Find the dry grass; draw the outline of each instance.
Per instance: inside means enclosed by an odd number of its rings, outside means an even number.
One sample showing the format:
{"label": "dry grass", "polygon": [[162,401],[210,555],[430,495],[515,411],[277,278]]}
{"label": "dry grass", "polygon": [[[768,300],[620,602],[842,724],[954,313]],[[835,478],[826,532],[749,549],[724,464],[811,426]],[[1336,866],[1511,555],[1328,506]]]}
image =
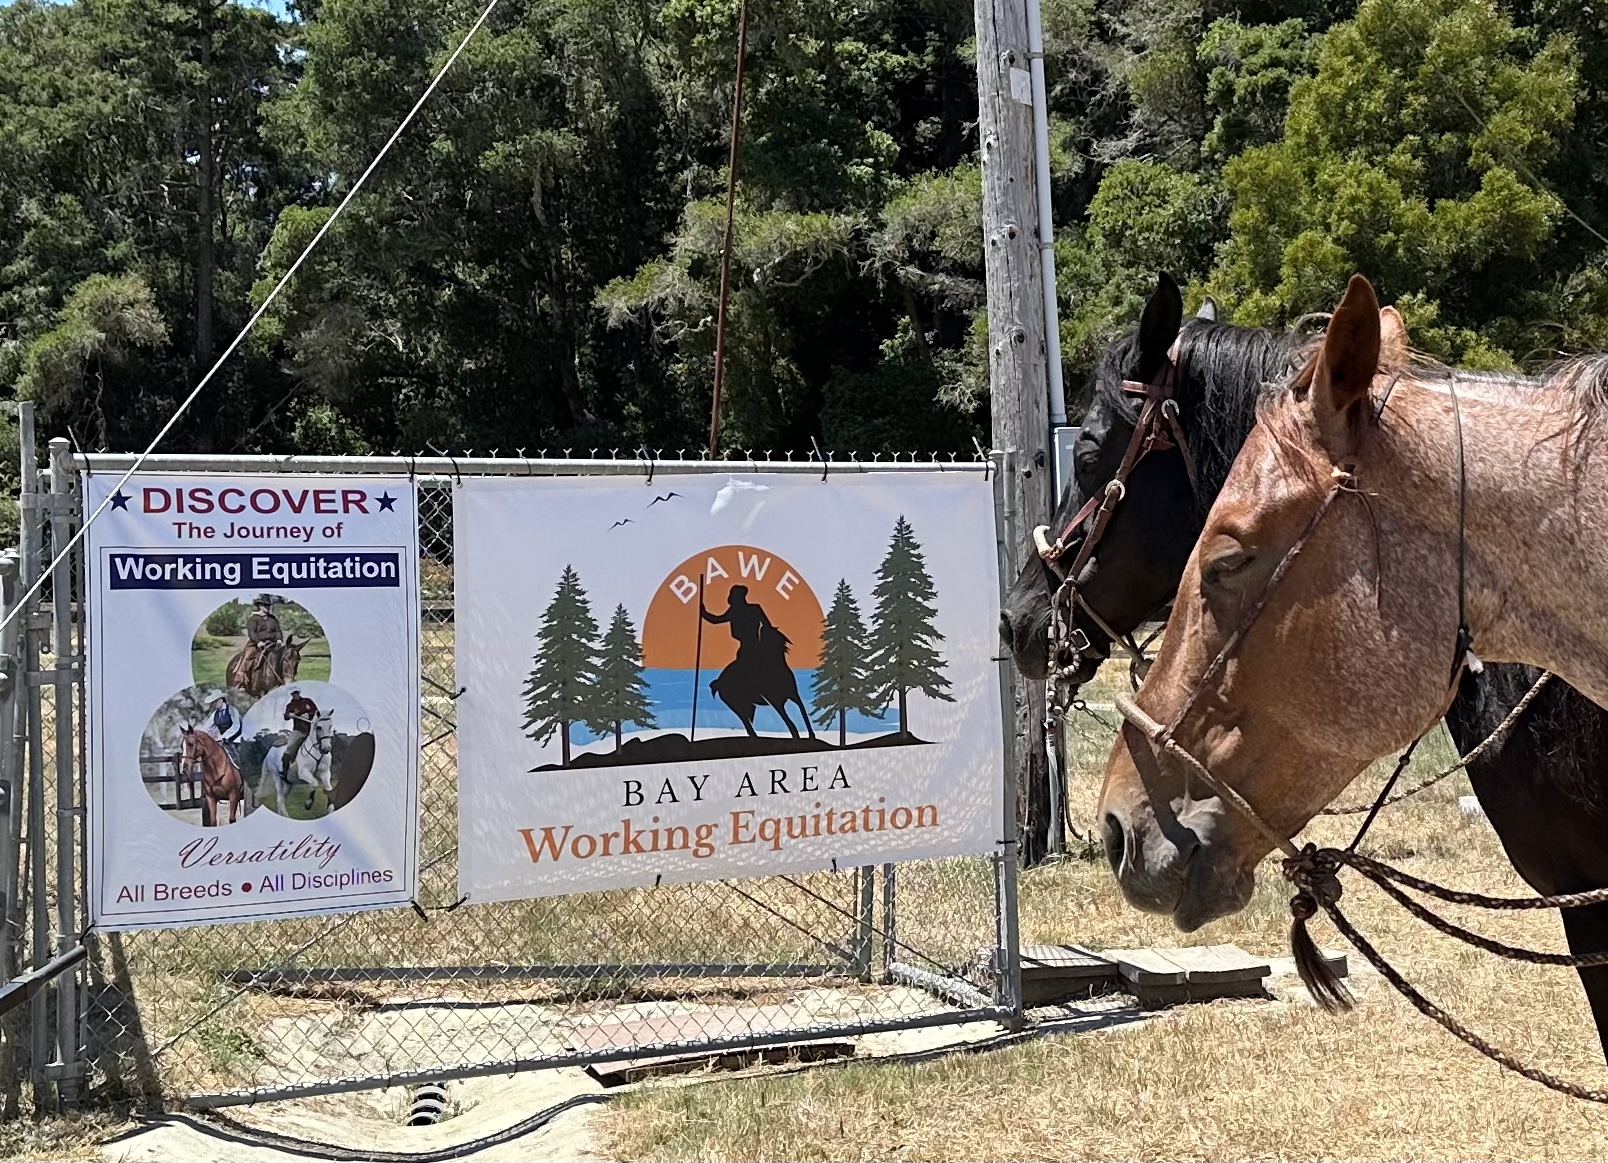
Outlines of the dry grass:
{"label": "dry grass", "polygon": [[[1608,1158],[1608,1117],[1601,1108],[1563,1098],[1495,1067],[1420,1016],[1351,956],[1360,1007],[1348,1016],[1329,1018],[1292,992],[1279,1001],[1224,1002],[1174,1009],[1145,1024],[1101,1033],[1049,1038],[1004,1051],[915,1066],[864,1064],[794,1076],[640,1093],[616,1104],[602,1117],[609,1148],[621,1158],[733,1159],[1334,1158]],[[1363,883],[1347,877],[1347,914],[1418,984],[1489,1037],[1556,1073],[1600,1085],[1608,1080],[1584,999],[1573,972],[1503,962],[1431,933]],[[1258,953],[1284,954],[1288,892],[1270,863],[1246,912],[1183,938],[1166,919],[1141,915],[1123,905],[1101,861],[1075,860],[1024,874],[1020,901],[1024,942],[1079,942],[1097,946],[1233,942]],[[1524,893],[1485,820],[1460,814],[1455,799],[1469,789],[1460,775],[1384,814],[1365,848],[1433,879],[1492,892]],[[1089,820],[1111,734],[1086,717],[1072,733],[1072,812]],[[1543,948],[1563,949],[1561,926],[1554,914],[1467,914],[1459,919],[1499,938]],[[1422,776],[1451,760],[1450,741],[1437,731],[1409,776]],[[1356,822],[1330,820],[1308,830],[1320,842],[1347,839]],[[1355,799],[1378,787],[1378,769],[1356,784]],[[1318,923],[1319,942],[1337,946],[1338,936]]]}

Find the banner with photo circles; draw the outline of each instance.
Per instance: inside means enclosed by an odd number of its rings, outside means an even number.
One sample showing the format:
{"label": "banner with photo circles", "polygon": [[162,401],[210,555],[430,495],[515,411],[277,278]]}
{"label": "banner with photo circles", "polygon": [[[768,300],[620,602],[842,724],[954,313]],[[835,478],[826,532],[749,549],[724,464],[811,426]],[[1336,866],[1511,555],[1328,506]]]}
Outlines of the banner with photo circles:
{"label": "banner with photo circles", "polygon": [[291,475],[137,475],[119,490],[116,475],[83,478],[86,513],[111,500],[86,537],[88,618],[88,853],[91,919],[98,928],[113,930],[275,919],[409,904],[415,895],[418,804],[419,611],[415,489],[407,478]]}
{"label": "banner with photo circles", "polygon": [[454,511],[459,747],[459,889],[472,902],[994,852],[1003,833],[1003,773],[997,627],[999,595],[992,489],[979,473],[804,476],[774,474],[573,479],[475,478],[456,489]]}

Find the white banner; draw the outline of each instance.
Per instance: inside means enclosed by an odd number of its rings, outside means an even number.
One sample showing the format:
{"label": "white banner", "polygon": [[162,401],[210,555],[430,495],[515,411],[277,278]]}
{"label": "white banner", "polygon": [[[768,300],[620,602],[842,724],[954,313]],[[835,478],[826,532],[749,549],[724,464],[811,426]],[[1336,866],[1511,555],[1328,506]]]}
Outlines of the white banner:
{"label": "white banner", "polygon": [[998,577],[991,488],[979,474],[899,474],[812,477],[774,475],[567,479],[486,478],[466,481],[454,495],[459,750],[459,889],[473,902],[990,852],[1002,837],[1003,775],[997,633]]}
{"label": "white banner", "polygon": [[[409,479],[307,476],[137,475],[116,494],[87,537],[89,792],[88,842],[91,920],[103,930],[279,918],[407,904],[415,896],[418,784],[419,635],[415,491]],[[84,478],[85,509],[94,511],[118,480],[105,474]]]}

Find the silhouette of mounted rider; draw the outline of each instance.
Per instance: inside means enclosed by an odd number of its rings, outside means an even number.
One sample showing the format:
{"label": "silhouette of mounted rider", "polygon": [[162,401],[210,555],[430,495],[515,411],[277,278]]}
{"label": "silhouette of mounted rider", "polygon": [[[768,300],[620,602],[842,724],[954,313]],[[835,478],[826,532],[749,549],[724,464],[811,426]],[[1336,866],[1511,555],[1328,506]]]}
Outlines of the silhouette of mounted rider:
{"label": "silhouette of mounted rider", "polygon": [[293,634],[285,636],[273,609],[277,602],[272,594],[260,594],[254,600],[252,613],[245,622],[246,644],[229,662],[226,673],[227,685],[253,695],[262,695],[273,689],[295,680],[305,641],[297,642]]}
{"label": "silhouette of mounted rider", "polygon": [[740,584],[731,586],[726,611],[714,614],[700,601],[700,616],[705,622],[726,625],[738,645],[736,656],[710,683],[710,688],[741,720],[748,735],[755,738],[754,715],[759,706],[768,705],[776,711],[795,739],[800,734],[785,709],[788,701],[797,704],[811,739],[815,733],[787,658],[790,640],[785,633],[776,627],[762,607],[748,600],[748,588]]}

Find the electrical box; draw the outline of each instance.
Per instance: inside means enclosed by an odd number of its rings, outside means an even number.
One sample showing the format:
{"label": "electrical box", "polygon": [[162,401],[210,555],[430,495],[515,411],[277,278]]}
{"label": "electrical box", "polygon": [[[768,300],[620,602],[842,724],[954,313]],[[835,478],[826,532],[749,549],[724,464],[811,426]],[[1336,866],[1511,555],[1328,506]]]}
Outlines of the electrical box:
{"label": "electrical box", "polygon": [[1074,448],[1081,429],[1077,426],[1058,426],[1052,429],[1052,439],[1055,493],[1057,502],[1064,493],[1067,484],[1072,478],[1074,471]]}

